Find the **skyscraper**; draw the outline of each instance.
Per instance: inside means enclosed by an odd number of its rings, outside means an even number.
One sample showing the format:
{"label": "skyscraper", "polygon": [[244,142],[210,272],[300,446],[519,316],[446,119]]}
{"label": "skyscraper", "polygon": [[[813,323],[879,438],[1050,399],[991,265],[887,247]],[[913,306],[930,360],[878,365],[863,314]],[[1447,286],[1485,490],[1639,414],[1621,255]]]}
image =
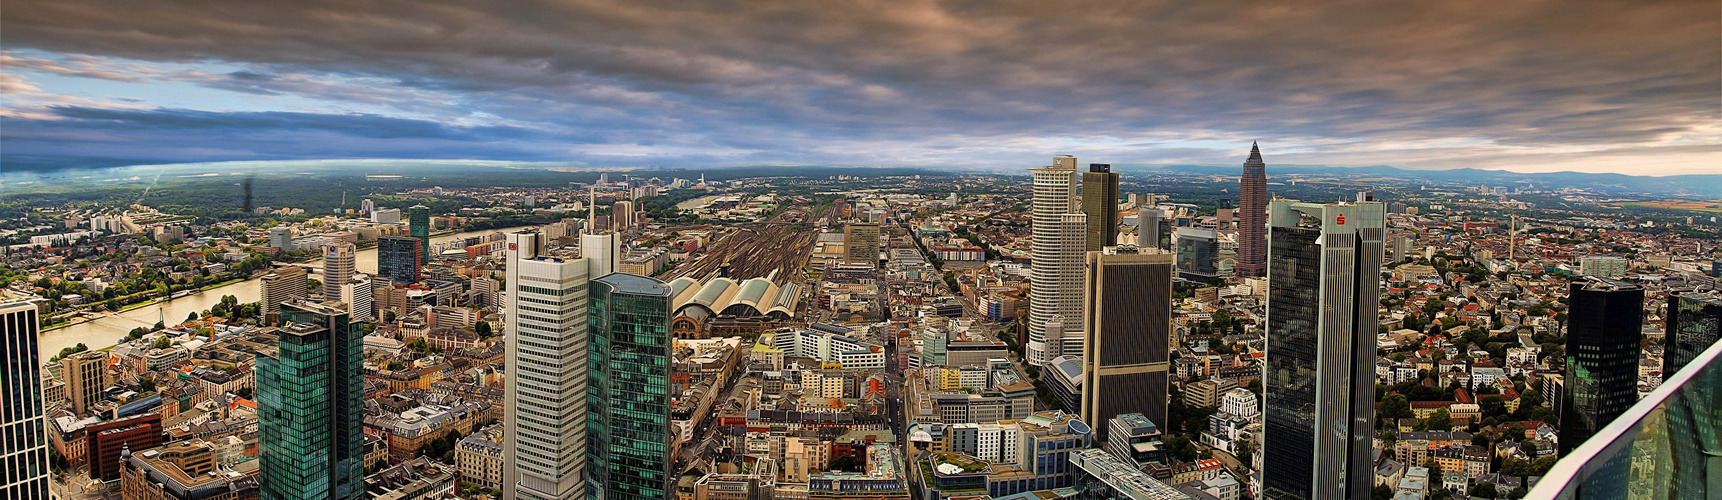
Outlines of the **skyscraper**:
{"label": "skyscraper", "polygon": [[529,230],[507,234],[506,350],[505,355],[507,373],[511,374],[506,383],[506,426],[504,491],[506,499],[573,499],[585,496],[587,449],[587,383],[589,258],[540,254],[539,235]]}
{"label": "skyscraper", "polygon": [[[1167,419],[1167,384],[1171,331],[1173,255],[1156,250],[1124,246],[1086,253],[1085,293],[1083,297],[1083,377],[1080,414],[1083,422],[1105,422],[1124,414],[1141,414],[1158,425]],[[1097,432],[1110,432],[1105,426],[1096,426]]]}
{"label": "skyscraper", "polygon": [[1059,355],[1062,329],[1048,326],[1075,325],[1081,321],[1083,284],[1082,269],[1087,227],[1086,215],[1081,213],[1079,207],[1076,158],[1065,155],[1054,157],[1054,165],[1029,170],[1033,176],[1031,271],[1030,315],[1025,357],[1030,364],[1042,367]]}
{"label": "skyscraper", "polygon": [[292,239],[292,231],[291,227],[284,225],[281,225],[270,228],[270,236],[271,246],[276,248],[283,252],[294,250]]}
{"label": "skyscraper", "polygon": [[1160,224],[1162,215],[1158,209],[1143,208],[1138,211],[1138,218],[1137,247],[1142,248],[1163,248],[1160,243],[1161,228]]}
{"label": "skyscraper", "polygon": [[670,287],[657,279],[616,273],[592,280],[590,295],[590,350],[588,370],[591,384],[587,403],[592,412],[588,427],[591,472],[587,498],[612,500],[653,500],[671,497],[670,415],[669,358],[671,354],[670,317]]}
{"label": "skyscraper", "polygon": [[1214,230],[1195,228],[1178,228],[1176,232],[1176,258],[1178,275],[1186,280],[1205,281],[1216,278],[1219,274],[1215,265],[1218,236]]}
{"label": "skyscraper", "polygon": [[1098,251],[1105,247],[1116,245],[1118,220],[1117,212],[1118,186],[1119,181],[1118,174],[1111,172],[1111,164],[1089,164],[1089,171],[1082,173],[1082,183],[1081,204],[1082,210],[1087,216],[1085,251]]}
{"label": "skyscraper", "polygon": [[322,292],[326,300],[334,301],[341,300],[341,287],[347,284],[351,281],[354,274],[356,262],[356,248],[351,242],[337,241],[323,246],[323,271],[324,279]]}
{"label": "skyscraper", "polygon": [[1636,284],[1602,277],[1577,278],[1569,286],[1565,383],[1558,438],[1561,454],[1568,453],[1637,402],[1637,367],[1643,339],[1642,328],[1644,290]]}
{"label": "skyscraper", "polygon": [[261,299],[263,314],[279,313],[280,304],[293,300],[305,298],[308,294],[308,282],[307,271],[303,267],[292,265],[278,267],[262,277],[260,283],[262,287]]}
{"label": "skyscraper", "polygon": [[611,214],[612,227],[618,231],[624,231],[633,228],[635,224],[635,211],[634,202],[627,200],[619,200],[613,204]]}
{"label": "skyscraper", "polygon": [[864,263],[877,268],[879,260],[879,243],[880,229],[878,223],[863,223],[858,222],[847,224],[844,229],[844,241],[845,261],[852,263]]}
{"label": "skyscraper", "polygon": [[332,304],[299,301],[282,304],[280,314],[287,323],[277,331],[277,348],[258,354],[256,375],[260,460],[260,496],[265,499],[333,498],[338,499],[360,498],[364,495],[363,374],[363,328],[349,320],[348,312]]}
{"label": "skyscraper", "polygon": [[26,302],[0,303],[0,359],[10,360],[0,372],[0,406],[7,410],[0,413],[0,434],[12,437],[0,442],[0,462],[7,464],[9,473],[0,480],[0,498],[49,498],[48,477],[50,471],[48,445],[46,435],[45,406],[39,357],[39,311],[36,305]]}
{"label": "skyscraper", "polygon": [[1370,498],[1373,477],[1372,452],[1376,342],[1381,258],[1383,250],[1384,206],[1378,202],[1321,204],[1275,201],[1269,209],[1267,333],[1262,483],[1267,498]]}
{"label": "skyscraper", "polygon": [[420,253],[420,259],[421,263],[430,261],[431,257],[429,244],[431,227],[430,214],[429,208],[421,204],[409,207],[409,236],[419,239]]}
{"label": "skyscraper", "polygon": [[1266,186],[1265,165],[1257,145],[1253,142],[1250,154],[1244,165],[1244,171],[1240,181],[1240,197],[1237,217],[1238,225],[1238,244],[1236,269],[1238,276],[1262,276],[1266,271],[1267,252],[1266,235],[1268,200]]}
{"label": "skyscraper", "polygon": [[1671,294],[1668,305],[1666,339],[1663,374],[1665,379],[1672,376],[1722,337],[1722,298],[1713,295],[1690,292]]}
{"label": "skyscraper", "polygon": [[613,232],[595,234],[583,234],[580,239],[580,246],[581,256],[587,260],[591,276],[601,276],[615,272],[618,268],[622,253],[620,238]]}
{"label": "skyscraper", "polygon": [[419,281],[423,261],[420,254],[419,240],[411,237],[391,236],[380,236],[378,240],[377,254],[378,262],[378,275],[389,279],[396,284],[406,285]]}

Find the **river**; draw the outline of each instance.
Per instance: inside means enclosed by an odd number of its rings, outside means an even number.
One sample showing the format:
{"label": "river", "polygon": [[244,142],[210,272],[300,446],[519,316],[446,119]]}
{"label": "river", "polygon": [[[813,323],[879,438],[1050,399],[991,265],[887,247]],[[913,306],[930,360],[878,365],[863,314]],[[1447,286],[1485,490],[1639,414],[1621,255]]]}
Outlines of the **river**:
{"label": "river", "polygon": [[[162,320],[171,325],[184,321],[192,312],[201,313],[217,304],[223,295],[233,295],[242,303],[261,301],[261,282],[257,278],[206,290],[201,294],[187,296],[118,313],[111,313],[101,318],[42,333],[40,339],[40,353],[44,360],[57,354],[63,348],[83,343],[93,350],[113,345],[137,327],[149,327]],[[374,275],[378,266],[375,247],[357,251],[355,270]],[[449,234],[432,237],[433,243],[447,241],[490,233],[524,228],[492,229]],[[321,259],[308,263],[312,265],[320,265]]]}

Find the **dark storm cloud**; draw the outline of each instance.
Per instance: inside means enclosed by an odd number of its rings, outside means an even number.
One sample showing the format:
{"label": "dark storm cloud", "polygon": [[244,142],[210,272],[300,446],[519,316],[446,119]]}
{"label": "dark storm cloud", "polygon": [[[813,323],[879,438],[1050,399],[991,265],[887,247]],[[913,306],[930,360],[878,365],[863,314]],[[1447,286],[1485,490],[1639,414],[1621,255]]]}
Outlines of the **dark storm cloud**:
{"label": "dark storm cloud", "polygon": [[[1674,137],[1716,138],[1722,77],[1722,4],[1712,0],[1591,2],[1566,0],[1401,2],[1036,2],[982,1],[768,2],[132,2],[93,0],[17,0],[0,20],[6,47],[162,62],[224,61],[254,65],[256,69],[203,78],[198,85],[261,95],[316,95],[327,99],[372,100],[454,119],[478,112],[535,133],[519,139],[477,128],[427,129],[431,124],[403,124],[409,137],[459,142],[423,133],[467,134],[523,157],[553,154],[532,140],[570,145],[567,157],[627,160],[672,155],[687,161],[913,163],[971,159],[978,163],[1045,152],[1047,136],[1113,144],[1092,151],[1127,155],[1111,161],[1224,160],[1170,144],[1163,151],[1143,143],[1258,138],[1300,143],[1317,153],[1336,145],[1406,141],[1473,141],[1509,147],[1573,147],[1657,151]],[[321,128],[318,132],[367,139],[379,133],[346,116],[349,128]],[[372,79],[365,88],[331,88],[315,75]],[[170,124],[221,122],[166,110],[160,120]],[[282,118],[235,116],[237,126],[267,126]],[[99,118],[71,117],[73,126],[110,124]],[[425,92],[447,95],[450,102],[426,103]]]}
{"label": "dark storm cloud", "polygon": [[544,157],[509,143],[542,139],[538,132],[510,127],[454,127],[433,122],[366,115],[342,115],[274,112],[224,113],[184,110],[144,110],[54,107],[57,119],[8,118],[4,136],[0,136],[0,162],[9,170],[38,170],[174,162],[334,158],[359,158],[381,153],[395,158],[462,158],[477,154],[500,160],[532,160]]}

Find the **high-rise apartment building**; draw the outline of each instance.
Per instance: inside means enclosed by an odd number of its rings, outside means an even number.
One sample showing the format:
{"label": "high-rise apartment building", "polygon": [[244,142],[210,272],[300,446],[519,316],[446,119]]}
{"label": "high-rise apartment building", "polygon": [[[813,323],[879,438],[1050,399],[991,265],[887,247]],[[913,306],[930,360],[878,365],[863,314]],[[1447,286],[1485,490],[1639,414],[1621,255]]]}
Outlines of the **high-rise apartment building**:
{"label": "high-rise apartment building", "polygon": [[92,351],[85,351],[66,356],[60,360],[61,376],[66,384],[66,396],[70,400],[73,412],[80,417],[88,416],[89,412],[101,398],[106,385],[104,379],[107,357],[106,352]]}
{"label": "high-rise apartment building", "polygon": [[324,245],[323,251],[323,288],[322,292],[326,300],[341,300],[341,287],[350,282],[355,272],[356,260],[356,248],[351,242],[338,241]]}
{"label": "high-rise apartment building", "polygon": [[590,383],[588,406],[592,412],[587,429],[591,471],[587,498],[611,500],[650,500],[672,497],[670,443],[670,359],[672,347],[669,325],[671,311],[670,286],[653,278],[617,273],[593,279],[590,292],[590,351],[588,368]]}
{"label": "high-rise apartment building", "polygon": [[409,219],[409,236],[419,239],[421,262],[428,262],[431,258],[429,242],[431,229],[430,212],[429,208],[423,205],[414,205],[408,209]]}
{"label": "high-rise apartment building", "polygon": [[[1269,207],[1267,333],[1262,483],[1267,498],[1370,498],[1373,476],[1372,451],[1376,344],[1385,214],[1381,202],[1322,204],[1275,201]],[[1252,153],[1252,164],[1260,160]]]}
{"label": "high-rise apartment building", "polygon": [[1668,302],[1666,340],[1663,374],[1664,379],[1671,377],[1722,337],[1722,299],[1715,295],[1690,292],[1671,294]]}
{"label": "high-rise apartment building", "polygon": [[286,324],[277,330],[277,348],[257,355],[256,386],[260,459],[260,497],[265,499],[310,498],[354,499],[364,496],[363,373],[363,325],[350,321],[348,312],[334,303],[298,301],[282,304],[280,313]]}
{"label": "high-rise apartment building", "polygon": [[411,237],[393,236],[380,236],[377,242],[378,276],[388,278],[392,283],[405,285],[418,282],[424,261],[420,252],[419,240]]}
{"label": "high-rise apartment building", "polygon": [[1079,205],[1076,158],[1065,155],[1054,157],[1052,166],[1031,169],[1034,192],[1031,205],[1032,225],[1030,314],[1025,357],[1030,364],[1043,367],[1060,354],[1065,329],[1074,330],[1082,314],[1083,256],[1086,243],[1087,220]]}
{"label": "high-rise apartment building", "polygon": [[1599,277],[1576,278],[1569,286],[1569,307],[1567,326],[1565,392],[1561,404],[1559,437],[1558,442],[1562,454],[1568,453],[1637,402],[1637,369],[1643,338],[1642,326],[1645,290],[1634,283]]}
{"label": "high-rise apartment building", "polygon": [[1580,267],[1578,275],[1583,276],[1592,276],[1616,278],[1625,276],[1630,266],[1630,262],[1626,258],[1614,256],[1593,255],[1580,257]]}
{"label": "high-rise apartment building", "polygon": [[356,274],[341,286],[340,293],[338,300],[347,304],[353,321],[358,322],[370,322],[375,320],[378,316],[373,306],[374,293],[373,282],[369,276],[361,274]]}
{"label": "high-rise apartment building", "polygon": [[847,224],[844,229],[844,245],[845,261],[852,263],[863,263],[877,267],[879,260],[879,249],[880,226],[876,223],[863,223],[858,222]]}
{"label": "high-rise apartment building", "polygon": [[262,312],[266,314],[277,313],[280,309],[280,304],[293,300],[302,299],[308,296],[308,279],[307,272],[304,267],[290,265],[276,268],[261,278],[262,294],[261,292]]}
{"label": "high-rise apartment building", "polygon": [[1117,212],[1119,176],[1111,171],[1111,164],[1089,164],[1089,170],[1082,174],[1081,208],[1087,216],[1085,251],[1098,251],[1105,247],[1117,245],[1118,216]]}
{"label": "high-rise apartment building", "polygon": [[505,358],[508,377],[505,395],[505,459],[504,490],[506,499],[579,499],[586,495],[587,467],[588,320],[589,258],[542,253],[536,232],[524,231],[507,234],[507,291],[504,309],[507,316]]}
{"label": "high-rise apartment building", "polygon": [[0,498],[49,498],[48,477],[50,472],[44,397],[39,357],[39,309],[35,304],[24,302],[0,303],[0,359],[10,360],[0,372],[0,406],[7,410],[0,413],[0,434],[11,437],[0,442],[0,463],[8,464],[9,473],[0,478]]}
{"label": "high-rise apartment building", "polygon": [[[1112,247],[1086,254],[1085,291],[1083,298],[1083,371],[1081,419],[1086,422],[1107,422],[1120,415],[1138,413],[1155,422],[1167,420],[1167,386],[1171,336],[1173,255],[1153,249],[1127,247]],[[1108,432],[1104,425],[1095,429],[1101,433]]]}
{"label": "high-rise apartment building", "polygon": [[1265,165],[1257,145],[1252,142],[1252,149],[1244,165],[1244,171],[1240,179],[1240,196],[1236,220],[1238,225],[1237,236],[1238,244],[1236,269],[1238,276],[1261,276],[1265,273],[1268,249],[1266,240],[1268,199]]}

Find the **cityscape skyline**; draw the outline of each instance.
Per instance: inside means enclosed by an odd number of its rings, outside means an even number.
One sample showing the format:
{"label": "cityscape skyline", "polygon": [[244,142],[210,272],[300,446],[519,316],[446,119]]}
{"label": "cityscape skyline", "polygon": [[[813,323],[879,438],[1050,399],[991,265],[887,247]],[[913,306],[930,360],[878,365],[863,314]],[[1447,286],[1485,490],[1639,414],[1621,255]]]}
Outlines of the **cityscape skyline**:
{"label": "cityscape skyline", "polygon": [[[1254,143],[1241,171],[1206,179],[1131,179],[1065,154],[1022,175],[651,177],[640,172],[556,173],[538,179],[372,178],[336,192],[302,192],[336,207],[280,207],[246,182],[243,211],[218,203],[118,204],[105,192],[19,196],[27,217],[6,224],[4,295],[24,297],[55,326],[42,384],[56,491],[144,500],[190,500],[195,491],[230,491],[267,497],[439,494],[478,499],[752,498],[869,499],[1083,495],[1165,499],[1513,497],[1572,487],[1585,499],[1642,491],[1699,492],[1709,487],[1700,449],[1717,426],[1703,405],[1722,352],[1713,347],[1722,237],[1700,202],[1621,198],[1585,190],[1374,179],[1264,182],[1273,172]],[[1666,447],[1668,460],[1636,461],[1597,446],[1627,438]],[[127,321],[117,345],[66,344],[66,335]],[[1254,234],[1267,262],[1258,277],[1243,265]],[[1689,429],[1699,445],[1668,444],[1664,429]],[[168,180],[164,197],[185,197],[197,180]]]}

